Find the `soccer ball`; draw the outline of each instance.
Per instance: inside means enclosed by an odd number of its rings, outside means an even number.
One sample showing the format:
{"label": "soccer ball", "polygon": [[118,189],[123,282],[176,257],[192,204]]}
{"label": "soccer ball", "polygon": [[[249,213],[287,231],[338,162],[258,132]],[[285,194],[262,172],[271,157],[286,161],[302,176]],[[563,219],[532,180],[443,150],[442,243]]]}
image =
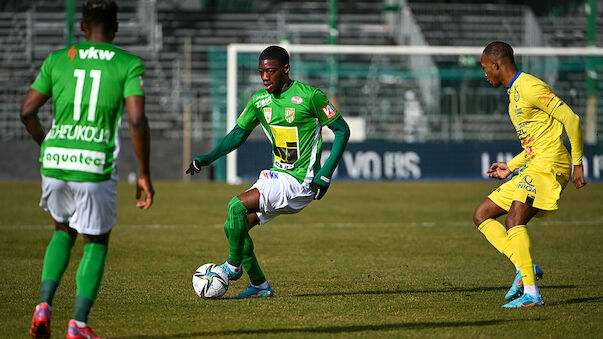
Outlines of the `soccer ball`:
{"label": "soccer ball", "polygon": [[227,291],[229,282],[228,275],[224,269],[218,265],[212,263],[208,263],[199,267],[192,276],[192,284],[197,295],[203,298],[210,299],[216,299],[222,297]]}

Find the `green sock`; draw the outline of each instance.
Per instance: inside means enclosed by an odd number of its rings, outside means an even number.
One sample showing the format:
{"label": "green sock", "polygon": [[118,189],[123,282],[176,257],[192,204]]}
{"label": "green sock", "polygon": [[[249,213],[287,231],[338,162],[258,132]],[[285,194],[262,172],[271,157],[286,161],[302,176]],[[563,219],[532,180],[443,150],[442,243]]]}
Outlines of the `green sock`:
{"label": "green sock", "polygon": [[249,276],[250,280],[253,285],[259,285],[266,281],[265,277],[261,269],[254,253],[254,245],[251,238],[248,233],[245,238],[244,245],[244,254],[242,263],[243,267]]}
{"label": "green sock", "polygon": [[60,231],[56,231],[50,241],[45,254],[42,273],[39,303],[44,302],[51,305],[56,290],[63,274],[69,262],[71,249],[75,242],[75,237],[71,237],[66,232]]}
{"label": "green sock", "polygon": [[78,268],[76,276],[76,281],[77,285],[75,306],[74,310],[73,319],[84,322],[87,322],[88,315],[98,293],[104,270],[105,259],[108,249],[106,245],[95,243],[87,243],[84,247],[84,251],[83,256]]}
{"label": "green sock", "polygon": [[225,232],[228,238],[229,246],[229,253],[228,262],[236,266],[242,262],[245,242],[245,236],[248,232],[248,228],[247,217],[248,211],[241,201],[236,196],[228,203],[228,216],[225,225]]}

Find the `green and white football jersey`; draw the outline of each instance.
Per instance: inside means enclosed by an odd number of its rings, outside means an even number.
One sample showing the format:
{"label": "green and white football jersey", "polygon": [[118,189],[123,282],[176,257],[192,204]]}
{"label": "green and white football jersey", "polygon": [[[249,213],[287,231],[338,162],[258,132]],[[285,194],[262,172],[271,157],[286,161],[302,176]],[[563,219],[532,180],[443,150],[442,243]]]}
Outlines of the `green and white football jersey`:
{"label": "green and white football jersey", "polygon": [[97,182],[117,177],[117,159],[120,147],[119,134],[119,126],[125,98],[134,95],[144,96],[142,81],[145,71],[141,58],[118,48],[108,43],[94,43],[84,41],[73,46],[53,52],[45,60],[36,79],[31,88],[53,98],[53,122],[52,127],[42,144],[40,157],[41,173],[45,176],[69,181],[88,182]]}
{"label": "green and white football jersey", "polygon": [[321,129],[337,119],[340,115],[327,98],[322,91],[295,80],[288,89],[279,94],[268,93],[264,88],[254,94],[237,121],[238,126],[247,130],[252,130],[260,123],[272,146],[273,150],[273,166],[271,170],[285,172],[293,176],[301,183],[310,183],[321,166],[320,158],[322,147]]}

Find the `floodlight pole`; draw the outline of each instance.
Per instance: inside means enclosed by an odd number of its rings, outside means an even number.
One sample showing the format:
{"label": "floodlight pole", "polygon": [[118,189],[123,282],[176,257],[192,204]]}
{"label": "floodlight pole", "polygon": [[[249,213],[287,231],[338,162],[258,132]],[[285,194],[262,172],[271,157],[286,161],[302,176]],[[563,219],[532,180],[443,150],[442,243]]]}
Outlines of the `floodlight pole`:
{"label": "floodlight pole", "polygon": [[[587,98],[585,116],[585,143],[589,145],[596,145],[598,141],[597,132],[597,120],[598,116],[597,107],[597,73],[595,65],[597,59],[593,56],[587,56],[586,61],[586,90]],[[596,30],[597,0],[588,0],[585,4],[585,9],[587,16],[587,25],[586,29],[587,33],[587,46],[592,47],[596,46]],[[603,150],[603,141],[601,147]]]}
{"label": "floodlight pole", "polygon": [[66,16],[65,16],[67,32],[65,39],[66,46],[72,46],[74,39],[74,20],[75,4],[75,0],[65,0],[65,8]]}

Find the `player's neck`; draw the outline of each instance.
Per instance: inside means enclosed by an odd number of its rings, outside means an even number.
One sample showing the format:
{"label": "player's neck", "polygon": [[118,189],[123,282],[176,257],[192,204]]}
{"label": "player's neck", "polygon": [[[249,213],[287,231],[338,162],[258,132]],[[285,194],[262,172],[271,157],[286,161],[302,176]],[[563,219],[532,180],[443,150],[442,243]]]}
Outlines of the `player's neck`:
{"label": "player's neck", "polygon": [[88,42],[101,43],[111,43],[113,39],[109,38],[104,32],[93,31],[86,35],[86,39]]}
{"label": "player's neck", "polygon": [[505,73],[503,80],[503,84],[508,88],[510,84],[513,80],[517,74],[518,71],[517,67],[512,67],[506,72]]}

